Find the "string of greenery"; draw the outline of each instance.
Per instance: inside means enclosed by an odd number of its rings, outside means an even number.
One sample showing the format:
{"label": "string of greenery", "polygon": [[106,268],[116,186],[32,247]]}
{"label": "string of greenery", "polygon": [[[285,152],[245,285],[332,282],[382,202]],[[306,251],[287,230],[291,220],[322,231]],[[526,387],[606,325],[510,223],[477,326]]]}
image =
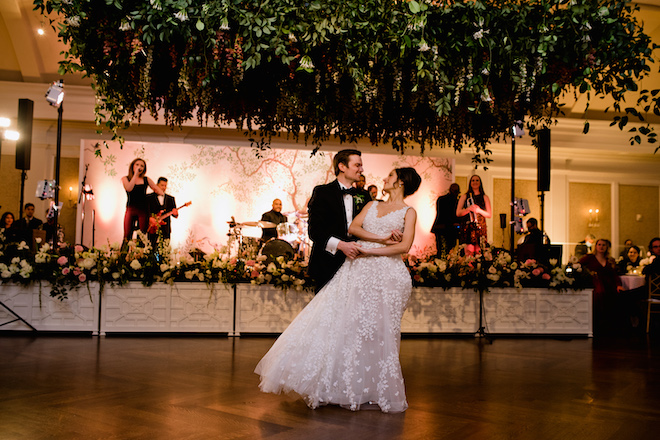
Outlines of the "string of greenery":
{"label": "string of greenery", "polygon": [[[561,96],[567,93],[585,94],[588,100],[601,96],[613,97],[614,123],[623,129],[631,118],[642,121],[649,112],[659,115],[658,90],[643,90],[637,103],[626,107],[624,96],[649,72],[655,47],[633,14],[638,8],[628,1],[610,0],[401,0],[34,0],[34,7],[49,16],[66,46],[60,74],[81,71],[92,78],[97,96],[96,119],[116,136],[144,113],[163,114],[167,124],[177,126],[196,117],[199,123],[231,124],[269,141],[274,136],[291,136],[318,147],[331,137],[347,143],[366,137],[375,145],[388,142],[398,151],[419,144],[422,153],[427,147],[474,148],[476,162],[488,162],[488,143],[508,134],[515,122],[524,119],[532,135],[537,127],[550,125],[561,112]],[[656,142],[656,135],[647,123],[632,133],[631,142]]]}

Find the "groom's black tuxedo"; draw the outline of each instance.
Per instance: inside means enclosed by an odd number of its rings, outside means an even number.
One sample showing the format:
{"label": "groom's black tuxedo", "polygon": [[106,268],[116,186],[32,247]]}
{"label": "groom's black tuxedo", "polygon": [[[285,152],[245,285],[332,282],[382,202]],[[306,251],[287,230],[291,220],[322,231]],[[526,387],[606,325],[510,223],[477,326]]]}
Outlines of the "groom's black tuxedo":
{"label": "groom's black tuxedo", "polygon": [[[329,238],[333,236],[343,241],[355,241],[355,237],[349,237],[343,195],[339,182],[335,179],[333,182],[315,187],[308,205],[309,217],[309,235],[313,243],[309,266],[309,273],[315,279],[317,291],[331,279],[345,260],[345,255],[339,250],[333,255],[325,250]],[[369,193],[365,190],[354,189],[353,202],[353,218],[357,215],[370,199]]]}

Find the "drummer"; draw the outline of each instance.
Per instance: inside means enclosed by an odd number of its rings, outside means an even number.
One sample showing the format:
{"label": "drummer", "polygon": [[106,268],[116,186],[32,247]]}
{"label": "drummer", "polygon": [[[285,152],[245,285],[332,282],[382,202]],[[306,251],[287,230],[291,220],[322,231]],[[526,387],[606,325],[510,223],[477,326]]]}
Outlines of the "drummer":
{"label": "drummer", "polygon": [[[272,203],[272,210],[267,212],[262,215],[261,220],[262,221],[273,223],[276,225],[287,222],[287,217],[281,213],[282,209],[282,203],[280,199],[275,199]],[[277,238],[277,231],[275,226],[270,228],[262,228],[262,234],[261,241],[265,243],[266,242],[273,238]]]}

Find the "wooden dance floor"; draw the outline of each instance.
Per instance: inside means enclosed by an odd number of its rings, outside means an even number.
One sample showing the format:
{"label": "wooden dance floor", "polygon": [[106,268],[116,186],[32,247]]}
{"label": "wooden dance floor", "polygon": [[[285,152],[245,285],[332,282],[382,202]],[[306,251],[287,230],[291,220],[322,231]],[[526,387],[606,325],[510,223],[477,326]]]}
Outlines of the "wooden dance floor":
{"label": "wooden dance floor", "polygon": [[479,338],[405,338],[401,345],[403,369],[410,408],[405,413],[390,415],[374,411],[351,412],[334,406],[310,411],[299,398],[259,393],[254,367],[275,339],[268,337],[155,337],[147,336],[98,338],[75,336],[31,336],[0,333],[0,439],[13,439],[342,439],[656,439],[660,429],[660,337],[634,337],[616,340],[496,339],[492,345]]}

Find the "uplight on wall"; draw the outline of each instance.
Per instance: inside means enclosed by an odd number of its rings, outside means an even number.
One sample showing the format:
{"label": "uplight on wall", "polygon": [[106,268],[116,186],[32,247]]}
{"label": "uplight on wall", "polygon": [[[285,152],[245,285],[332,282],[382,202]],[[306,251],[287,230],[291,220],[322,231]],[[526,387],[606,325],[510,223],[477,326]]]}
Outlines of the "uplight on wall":
{"label": "uplight on wall", "polygon": [[599,209],[589,209],[589,220],[588,227],[599,227]]}
{"label": "uplight on wall", "polygon": [[15,141],[19,139],[20,135],[18,131],[8,129],[11,125],[11,119],[4,117],[0,117],[0,158],[2,153],[2,140],[8,140]]}
{"label": "uplight on wall", "polygon": [[4,117],[0,117],[0,141],[3,139],[7,140],[11,140],[13,141],[18,140],[20,136],[18,131],[12,130],[7,129],[11,126],[11,119]]}

